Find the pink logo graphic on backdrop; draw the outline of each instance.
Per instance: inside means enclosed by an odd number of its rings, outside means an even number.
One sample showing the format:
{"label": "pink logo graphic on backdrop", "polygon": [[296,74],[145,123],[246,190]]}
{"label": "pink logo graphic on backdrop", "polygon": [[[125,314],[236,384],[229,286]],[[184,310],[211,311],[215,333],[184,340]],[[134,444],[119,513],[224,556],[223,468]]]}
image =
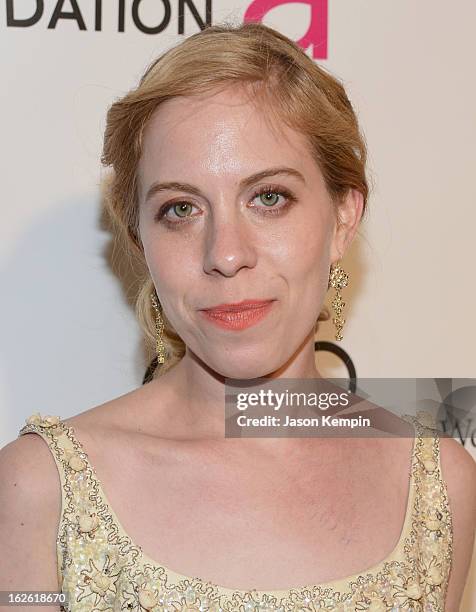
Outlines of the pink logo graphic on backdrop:
{"label": "pink logo graphic on backdrop", "polygon": [[328,25],[328,0],[253,0],[246,10],[244,17],[244,21],[257,21],[261,22],[265,14],[272,9],[278,6],[286,4],[295,3],[308,4],[311,8],[311,19],[309,27],[306,33],[300,40],[296,41],[305,51],[312,45],[313,59],[327,59]]}

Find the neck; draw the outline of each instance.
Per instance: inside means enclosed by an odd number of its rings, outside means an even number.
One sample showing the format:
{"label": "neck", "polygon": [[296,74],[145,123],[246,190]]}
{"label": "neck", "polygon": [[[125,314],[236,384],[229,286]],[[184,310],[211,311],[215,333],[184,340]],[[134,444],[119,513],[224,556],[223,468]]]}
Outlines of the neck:
{"label": "neck", "polygon": [[[287,362],[270,371],[263,370],[258,372],[256,367],[251,367],[252,359],[248,360],[248,366],[241,364],[239,370],[228,376],[211,368],[187,347],[185,355],[177,365],[163,375],[154,380],[150,385],[156,385],[156,392],[161,401],[157,400],[153,405],[160,406],[161,415],[156,415],[167,428],[172,427],[174,431],[181,432],[180,436],[189,439],[223,439],[225,435],[225,388],[235,380],[239,381],[240,391],[244,391],[248,383],[251,391],[255,390],[259,379],[309,379],[322,378],[315,364],[314,335],[310,335]],[[284,439],[266,438],[272,442],[280,442],[283,446]]]}

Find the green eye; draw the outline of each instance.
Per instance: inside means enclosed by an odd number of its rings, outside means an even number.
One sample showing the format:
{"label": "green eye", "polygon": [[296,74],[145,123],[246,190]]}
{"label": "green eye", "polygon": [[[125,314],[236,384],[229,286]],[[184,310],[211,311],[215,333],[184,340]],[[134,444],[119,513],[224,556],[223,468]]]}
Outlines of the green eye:
{"label": "green eye", "polygon": [[[194,206],[192,203],[185,201],[179,201],[177,202],[173,202],[165,205],[159,210],[154,219],[156,222],[162,221],[167,224],[172,225],[176,225],[186,221],[171,221],[172,217],[181,219],[185,220],[189,217],[192,217],[192,210]],[[174,214],[169,218],[167,215],[169,211],[173,211]]]}
{"label": "green eye", "polygon": [[188,216],[186,211],[189,211],[191,207],[191,204],[187,202],[181,202],[174,205],[173,204],[173,209],[176,214],[180,217],[184,217]]}
{"label": "green eye", "polygon": [[260,194],[261,202],[267,206],[274,206],[277,202],[276,198],[279,198],[279,194],[277,192],[273,192],[269,191],[270,192],[264,192]]}

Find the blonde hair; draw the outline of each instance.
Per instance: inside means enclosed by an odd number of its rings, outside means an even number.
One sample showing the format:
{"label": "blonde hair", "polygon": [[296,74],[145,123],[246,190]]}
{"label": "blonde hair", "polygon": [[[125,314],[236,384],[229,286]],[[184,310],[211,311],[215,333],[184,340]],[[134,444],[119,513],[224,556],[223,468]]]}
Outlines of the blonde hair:
{"label": "blonde hair", "polygon": [[[135,312],[150,349],[155,346],[155,315],[150,298],[154,285],[147,267],[138,228],[139,220],[137,168],[141,153],[144,130],[152,115],[162,102],[177,97],[213,93],[234,85],[251,86],[254,97],[250,98],[271,117],[306,136],[311,154],[322,172],[327,189],[335,205],[338,219],[338,204],[351,188],[363,194],[365,212],[369,189],[365,172],[367,149],[351,104],[340,81],[319,66],[294,42],[279,32],[263,24],[250,22],[237,25],[225,23],[209,26],[166,51],[149,66],[136,88],[114,103],[108,110],[101,163],[113,169],[105,199],[106,210],[124,239],[127,253],[142,266],[143,274],[135,300]],[[164,323],[163,339],[166,353],[166,363],[155,371],[161,374],[174,366],[185,354],[185,345],[162,312]],[[315,323],[329,319],[329,311],[325,306]]]}

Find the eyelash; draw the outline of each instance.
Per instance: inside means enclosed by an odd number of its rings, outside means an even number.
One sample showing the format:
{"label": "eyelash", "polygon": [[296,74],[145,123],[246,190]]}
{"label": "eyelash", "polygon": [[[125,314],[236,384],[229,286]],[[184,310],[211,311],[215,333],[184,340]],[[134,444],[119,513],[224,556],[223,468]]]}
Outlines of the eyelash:
{"label": "eyelash", "polygon": [[[265,185],[254,192],[251,198],[252,201],[257,197],[263,194],[271,193],[284,196],[286,198],[286,202],[280,206],[276,206],[269,209],[265,209],[261,214],[266,215],[279,215],[286,209],[287,209],[295,202],[297,198],[287,190],[271,185]],[[179,200],[163,205],[155,216],[154,221],[161,222],[169,226],[177,226],[184,223],[188,223],[191,216],[185,217],[183,221],[171,221],[165,216],[168,211],[178,204],[187,203],[191,203],[185,200]],[[259,206],[256,208],[263,208]]]}

